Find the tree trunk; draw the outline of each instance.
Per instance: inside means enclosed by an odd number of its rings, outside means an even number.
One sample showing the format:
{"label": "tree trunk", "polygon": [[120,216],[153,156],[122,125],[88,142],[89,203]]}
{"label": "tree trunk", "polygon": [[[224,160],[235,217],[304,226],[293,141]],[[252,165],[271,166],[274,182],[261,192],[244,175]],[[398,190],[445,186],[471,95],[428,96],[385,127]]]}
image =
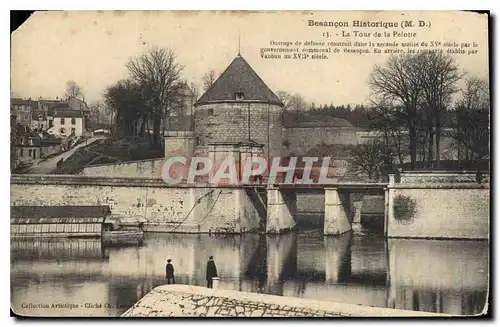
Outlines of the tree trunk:
{"label": "tree trunk", "polygon": [[434,155],[433,156],[434,142],[433,143],[434,139],[433,127],[431,126],[429,126],[428,152],[427,165],[430,169],[431,168],[433,163],[433,159]]}
{"label": "tree trunk", "polygon": [[156,116],[154,121],[153,124],[153,143],[155,146],[159,145],[160,136],[161,130],[161,120],[160,116]]}
{"label": "tree trunk", "polygon": [[410,149],[411,169],[413,170],[415,169],[417,158],[417,136],[416,129],[414,123],[415,122],[410,122],[409,127],[409,137]]}
{"label": "tree trunk", "polygon": [[436,156],[435,154],[436,160],[436,168],[439,168],[440,164],[440,146],[441,128],[440,119],[439,114],[436,118],[436,134],[435,132],[436,140]]}
{"label": "tree trunk", "polygon": [[139,131],[138,134],[139,132],[140,137],[144,137],[145,125],[145,117],[143,116],[142,115],[139,129]]}

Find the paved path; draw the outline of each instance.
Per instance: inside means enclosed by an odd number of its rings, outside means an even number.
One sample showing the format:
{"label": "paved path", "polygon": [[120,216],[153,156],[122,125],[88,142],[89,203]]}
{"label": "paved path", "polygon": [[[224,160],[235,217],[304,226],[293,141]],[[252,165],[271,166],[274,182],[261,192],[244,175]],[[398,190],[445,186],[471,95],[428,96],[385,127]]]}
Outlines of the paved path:
{"label": "paved path", "polygon": [[48,159],[40,162],[29,169],[26,173],[29,174],[49,174],[57,168],[57,162],[62,159],[66,160],[75,153],[75,151],[82,147],[88,146],[97,140],[105,138],[103,137],[93,137],[84,142],[79,144],[73,148],[67,151],[55,156]]}
{"label": "paved path", "polygon": [[247,317],[345,317],[353,316],[378,317],[410,317],[414,316],[427,317],[432,316],[436,317],[449,315],[424,312],[372,307],[367,306],[320,301],[290,297],[285,297],[219,289],[209,289],[204,287],[185,285],[163,285],[155,288],[124,313],[122,317]]}

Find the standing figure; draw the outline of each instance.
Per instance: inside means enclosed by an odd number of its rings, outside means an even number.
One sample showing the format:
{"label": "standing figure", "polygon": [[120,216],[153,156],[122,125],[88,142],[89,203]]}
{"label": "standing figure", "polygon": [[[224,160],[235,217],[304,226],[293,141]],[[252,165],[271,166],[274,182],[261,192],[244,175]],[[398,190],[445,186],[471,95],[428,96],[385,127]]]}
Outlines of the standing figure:
{"label": "standing figure", "polygon": [[175,284],[174,268],[172,264],[171,263],[172,260],[170,259],[167,260],[166,270],[166,274],[167,284]]}
{"label": "standing figure", "polygon": [[476,174],[476,182],[479,184],[483,183],[482,182],[483,176],[482,172],[478,170]]}
{"label": "standing figure", "polygon": [[213,279],[214,277],[218,277],[217,270],[215,263],[213,260],[213,256],[211,256],[210,255],[209,260],[207,263],[206,273],[207,287],[209,288],[213,288]]}

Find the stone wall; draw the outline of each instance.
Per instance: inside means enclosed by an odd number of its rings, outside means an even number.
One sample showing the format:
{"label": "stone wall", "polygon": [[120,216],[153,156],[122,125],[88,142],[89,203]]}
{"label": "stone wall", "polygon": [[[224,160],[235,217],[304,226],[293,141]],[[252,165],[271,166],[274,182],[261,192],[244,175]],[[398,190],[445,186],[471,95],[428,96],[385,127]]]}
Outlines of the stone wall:
{"label": "stone wall", "polygon": [[[489,204],[490,192],[489,188],[462,188],[428,187],[419,187],[395,188],[390,190],[392,203],[392,212],[389,216],[388,227],[388,237],[413,237],[436,238],[458,238],[487,239],[489,234],[489,221],[490,217]],[[395,204],[398,198],[407,200],[415,206],[414,212],[408,214],[408,218],[398,216]]]}
{"label": "stone wall", "polygon": [[41,148],[41,156],[44,157],[59,153],[60,153],[62,149],[62,145],[60,144],[46,144],[48,145],[43,145]]}
{"label": "stone wall", "polygon": [[306,154],[308,150],[314,148],[323,143],[328,144],[354,145],[359,144],[356,133],[357,129],[352,127],[338,127],[324,126],[322,127],[292,127],[286,128],[283,132],[283,140],[288,140],[289,146],[289,151],[297,155],[302,155]]}
{"label": "stone wall", "polygon": [[132,223],[145,222],[145,231],[201,233],[239,233],[258,230],[260,216],[243,189],[228,187],[168,187],[162,181],[143,179],[125,179],[121,180],[103,177],[91,178],[60,176],[56,176],[52,179],[47,176],[42,177],[37,180],[33,177],[24,181],[22,176],[11,183],[11,206],[77,205],[110,205],[113,214],[119,216],[123,221]]}
{"label": "stone wall", "polygon": [[269,144],[271,156],[280,156],[282,153],[282,128],[281,115],[282,107],[275,105],[271,105],[263,103],[220,103],[197,106],[195,114],[195,130],[197,134],[199,145],[205,145],[216,142],[244,142],[250,139],[256,142],[264,145],[264,153],[267,157],[267,149]]}
{"label": "stone wall", "polygon": [[208,289],[203,287],[183,285],[163,285],[155,288],[124,313],[121,317],[330,317],[369,316],[373,317],[382,316],[446,316],[439,314],[399,310],[319,301],[295,298],[217,289]]}
{"label": "stone wall", "polygon": [[[439,172],[426,173],[424,172],[406,172],[401,174],[401,178],[400,182],[405,184],[416,183],[477,183],[476,178],[476,173],[461,173]],[[487,183],[489,180],[489,174],[487,173],[482,176],[483,177],[482,181]]]}
{"label": "stone wall", "polygon": [[81,171],[80,175],[87,176],[119,177],[126,177],[157,178],[161,178],[162,169],[165,159],[150,159],[152,160],[147,160],[124,162],[116,164],[107,164],[87,166]]}
{"label": "stone wall", "polygon": [[489,183],[481,184],[471,181],[469,174],[439,174],[410,173],[401,175],[401,183],[389,183],[389,205],[387,233],[388,237],[458,238],[475,239],[488,239],[489,235],[490,205],[490,192]]}
{"label": "stone wall", "polygon": [[192,131],[167,131],[165,139],[165,158],[177,157],[181,157],[190,158],[194,155],[196,143],[196,139]]}
{"label": "stone wall", "polygon": [[308,214],[315,215],[324,213],[324,193],[319,194],[313,193],[298,193],[297,196],[297,206],[298,214]]}

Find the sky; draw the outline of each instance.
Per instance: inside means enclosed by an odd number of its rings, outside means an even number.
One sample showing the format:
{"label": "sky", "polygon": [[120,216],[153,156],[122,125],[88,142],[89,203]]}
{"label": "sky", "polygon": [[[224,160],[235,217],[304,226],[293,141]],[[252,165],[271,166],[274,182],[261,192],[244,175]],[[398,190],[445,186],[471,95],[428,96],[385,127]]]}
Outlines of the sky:
{"label": "sky", "polygon": [[[381,28],[359,28],[309,27],[307,21],[346,21],[350,23],[354,20],[394,22],[405,20],[421,20],[432,23],[430,28],[413,29],[418,34],[417,41],[436,41],[477,42],[477,55],[455,55],[460,68],[479,76],[488,77],[488,50],[487,17],[479,14],[459,12],[284,12],[158,12],[56,12],[36,13],[11,36],[11,92],[19,97],[48,98],[63,97],[67,80],[73,80],[82,86],[86,101],[90,103],[101,100],[106,87],[127,76],[126,64],[129,59],[142,53],[154,46],[166,47],[174,51],[180,64],[184,65],[183,78],[202,87],[201,77],[208,69],[214,69],[220,75],[238,53],[238,42],[241,54],[274,92],[283,91],[302,94],[309,102],[320,104],[349,104],[366,103],[370,97],[370,90],[366,82],[369,74],[375,64],[382,64],[387,60],[388,54],[367,55],[345,54],[330,55],[328,60],[286,60],[261,58],[260,48],[269,47],[271,41],[281,42],[310,41],[359,41],[363,39],[352,37],[353,30],[380,32],[393,30]],[[387,38],[366,38],[362,40],[405,41],[391,37]],[[351,33],[351,37],[340,38],[342,31]],[[323,32],[331,32],[331,37],[327,39],[323,37]]]}

